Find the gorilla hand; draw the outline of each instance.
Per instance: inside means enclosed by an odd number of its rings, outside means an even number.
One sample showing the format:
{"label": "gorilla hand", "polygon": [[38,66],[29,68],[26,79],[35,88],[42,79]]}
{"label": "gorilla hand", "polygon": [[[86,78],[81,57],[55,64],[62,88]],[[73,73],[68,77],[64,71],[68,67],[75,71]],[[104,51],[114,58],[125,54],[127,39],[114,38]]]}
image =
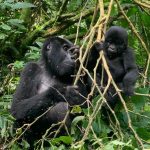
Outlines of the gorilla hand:
{"label": "gorilla hand", "polygon": [[77,105],[81,105],[85,100],[79,91],[79,87],[75,85],[71,85],[73,86],[67,86],[66,88],[66,92],[65,96],[67,100],[67,102],[68,102],[70,106]]}

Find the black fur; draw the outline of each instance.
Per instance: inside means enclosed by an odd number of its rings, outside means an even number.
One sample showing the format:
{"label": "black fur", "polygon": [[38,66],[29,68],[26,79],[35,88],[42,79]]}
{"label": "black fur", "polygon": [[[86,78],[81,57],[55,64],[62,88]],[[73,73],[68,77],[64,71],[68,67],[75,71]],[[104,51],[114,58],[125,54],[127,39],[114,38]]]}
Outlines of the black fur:
{"label": "black fur", "polygon": [[[32,62],[28,63],[22,72],[20,82],[14,95],[11,110],[12,115],[16,118],[15,124],[16,128],[21,127],[25,123],[30,123],[35,120],[38,116],[45,112],[48,108],[52,106],[52,109],[35,123],[26,131],[24,135],[28,142],[32,145],[34,141],[42,136],[45,132],[53,123],[57,123],[63,120],[69,110],[70,106],[84,103],[85,99],[80,95],[87,96],[86,86],[79,82],[77,86],[73,86],[73,79],[72,74],[73,76],[75,72],[77,67],[76,59],[79,53],[79,49],[69,41],[65,39],[57,37],[49,37],[45,42],[42,50],[42,54],[41,58],[39,62]],[[70,124],[70,114],[67,118],[66,124],[68,128]]]}
{"label": "black fur", "polygon": [[[138,72],[137,67],[135,61],[133,50],[129,47],[128,46],[128,36],[126,31],[124,28],[116,26],[112,26],[106,33],[105,37],[105,41],[101,43],[97,42],[93,45],[91,49],[91,53],[87,66],[88,70],[92,72],[97,60],[99,56],[99,52],[102,50],[104,51],[104,55],[106,59],[109,69],[114,80],[117,85],[122,91],[125,95],[130,96],[134,94],[134,86],[138,76]],[[114,88],[112,84],[109,88],[108,92],[106,93],[105,97],[112,108],[115,106],[118,97]],[[100,63],[97,70],[97,77],[99,78],[99,82],[98,83],[103,92],[103,90],[107,84],[108,80],[108,77],[106,72],[104,70],[103,80],[103,84],[101,84],[102,72],[102,67],[101,63]]]}

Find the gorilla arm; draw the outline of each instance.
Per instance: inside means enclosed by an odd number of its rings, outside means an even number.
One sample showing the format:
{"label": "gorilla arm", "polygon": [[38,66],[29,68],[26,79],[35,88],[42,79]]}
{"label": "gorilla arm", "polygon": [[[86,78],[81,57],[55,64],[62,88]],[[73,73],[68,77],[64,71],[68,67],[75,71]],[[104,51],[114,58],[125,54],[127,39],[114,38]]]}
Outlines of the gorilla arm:
{"label": "gorilla arm", "polygon": [[11,112],[14,117],[18,120],[24,120],[29,119],[29,120],[34,118],[40,115],[45,112],[48,108],[50,106],[53,104],[55,98],[56,103],[57,101],[61,101],[63,99],[61,95],[53,88],[50,88],[42,93],[38,94],[38,84],[40,80],[40,78],[38,75],[40,74],[41,70],[41,69],[37,63],[29,63],[25,68],[22,73],[21,78],[20,84],[19,85],[13,98],[13,102],[11,108]]}
{"label": "gorilla arm", "polygon": [[102,49],[103,51],[103,42],[95,42],[92,46],[90,50],[90,55],[87,61],[87,68],[89,71],[93,71],[94,67],[96,66],[97,60],[99,57],[99,53]]}
{"label": "gorilla arm", "polygon": [[123,89],[124,93],[128,96],[130,96],[134,94],[134,86],[138,76],[138,71],[135,61],[134,55],[132,51],[132,49],[128,48],[127,49],[123,55],[124,66],[126,73],[123,79]]}

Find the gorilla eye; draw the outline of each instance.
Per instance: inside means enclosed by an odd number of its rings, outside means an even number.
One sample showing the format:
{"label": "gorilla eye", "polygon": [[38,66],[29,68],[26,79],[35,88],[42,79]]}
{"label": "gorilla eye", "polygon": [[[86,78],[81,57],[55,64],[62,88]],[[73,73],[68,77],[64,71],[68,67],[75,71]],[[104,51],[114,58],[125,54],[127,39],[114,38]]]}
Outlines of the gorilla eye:
{"label": "gorilla eye", "polygon": [[66,52],[69,48],[69,46],[65,44],[63,47],[63,48]]}
{"label": "gorilla eye", "polygon": [[48,51],[52,49],[52,47],[49,43],[46,48],[47,52]]}
{"label": "gorilla eye", "polygon": [[111,41],[106,41],[106,42],[109,46],[111,43]]}
{"label": "gorilla eye", "polygon": [[107,40],[105,41],[109,44],[113,42],[111,40]]}

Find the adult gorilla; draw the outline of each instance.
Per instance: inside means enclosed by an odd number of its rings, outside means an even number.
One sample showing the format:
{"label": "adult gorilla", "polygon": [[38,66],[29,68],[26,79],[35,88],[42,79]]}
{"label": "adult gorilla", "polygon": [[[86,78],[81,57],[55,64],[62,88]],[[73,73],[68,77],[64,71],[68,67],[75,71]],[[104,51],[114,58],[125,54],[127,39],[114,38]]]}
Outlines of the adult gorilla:
{"label": "adult gorilla", "polygon": [[[15,119],[16,119],[15,123],[15,127],[17,128],[22,126],[26,123],[31,123],[34,119],[43,114],[50,107],[52,107],[48,112],[37,121],[26,131],[24,136],[31,145],[33,145],[34,140],[40,138],[45,132],[53,123],[57,123],[63,120],[66,116],[69,110],[69,106],[76,105],[81,105],[86,102],[84,97],[88,96],[87,95],[86,86],[80,82],[79,82],[77,86],[73,86],[73,76],[75,72],[77,65],[76,60],[77,56],[78,58],[79,48],[69,41],[65,39],[58,37],[49,37],[45,42],[42,51],[42,56],[39,62],[31,62],[27,64],[22,73],[20,82],[14,95],[12,104],[11,108],[11,112]],[[70,115],[68,115],[65,123],[68,128],[70,124]]]}

